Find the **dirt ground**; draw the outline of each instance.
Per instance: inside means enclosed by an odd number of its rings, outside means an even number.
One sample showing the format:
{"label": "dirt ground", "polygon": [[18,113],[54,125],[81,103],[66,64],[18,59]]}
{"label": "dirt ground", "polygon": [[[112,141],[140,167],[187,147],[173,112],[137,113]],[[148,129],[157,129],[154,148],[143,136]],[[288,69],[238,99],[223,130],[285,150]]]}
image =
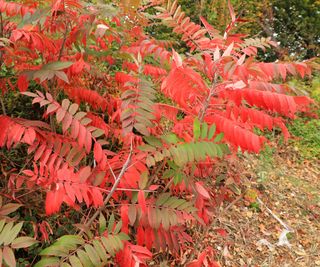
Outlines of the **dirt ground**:
{"label": "dirt ground", "polygon": [[209,233],[212,237],[211,245],[217,251],[216,258],[222,266],[277,266],[298,266],[309,267],[320,266],[320,158],[309,161],[301,161],[295,151],[286,151],[285,153],[274,155],[266,161],[256,156],[248,155],[244,157],[244,162],[247,172],[251,174],[246,193],[238,198],[216,221]]}

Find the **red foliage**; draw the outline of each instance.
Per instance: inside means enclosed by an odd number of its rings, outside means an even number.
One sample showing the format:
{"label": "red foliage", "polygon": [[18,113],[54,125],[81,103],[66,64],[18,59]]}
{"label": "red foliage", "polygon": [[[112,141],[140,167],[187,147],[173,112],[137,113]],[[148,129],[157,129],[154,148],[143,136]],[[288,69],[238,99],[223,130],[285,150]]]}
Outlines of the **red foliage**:
{"label": "red foliage", "polygon": [[[105,20],[94,7],[84,7],[78,0],[62,1],[25,1],[18,3],[0,0],[0,12],[4,14],[9,22],[2,28],[9,44],[1,47],[1,55],[4,64],[12,69],[15,78],[8,76],[0,81],[2,93],[6,93],[6,85],[31,98],[34,105],[38,105],[44,110],[42,122],[0,115],[0,147],[11,149],[21,144],[28,146],[27,154],[32,160],[30,164],[26,160],[26,168],[10,175],[10,187],[15,188],[25,187],[29,190],[42,190],[47,193],[43,202],[47,216],[59,212],[64,204],[78,211],[84,204],[88,207],[99,208],[107,201],[111,213],[122,220],[122,231],[132,237],[131,242],[125,241],[123,249],[116,254],[115,261],[122,266],[145,266],[152,257],[151,251],[168,251],[177,258],[193,239],[185,232],[188,223],[208,224],[213,216],[213,207],[228,195],[227,188],[222,192],[207,185],[206,177],[211,175],[215,163],[228,152],[227,146],[234,152],[240,148],[244,151],[259,153],[267,139],[252,132],[255,128],[271,130],[276,127],[280,127],[286,139],[289,135],[284,118],[295,118],[298,112],[308,112],[311,101],[308,97],[286,95],[290,89],[287,85],[275,84],[273,80],[286,80],[288,75],[310,76],[311,70],[307,62],[299,63],[261,63],[255,59],[258,47],[274,45],[268,38],[251,46],[243,35],[231,35],[235,22],[240,22],[230,4],[231,21],[222,37],[205,19],[201,18],[204,27],[189,20],[175,1],[162,8],[158,18],[165,20],[190,48],[190,52],[196,51],[198,55],[189,54],[183,57],[173,50],[170,42],[160,42],[144,34],[143,27],[147,22],[147,18],[142,18],[143,14],[116,16]],[[187,266],[220,266],[212,260],[213,251],[209,247]],[[17,21],[27,14],[31,15],[38,11],[40,18],[32,17],[29,24],[23,20],[24,25],[18,25]],[[44,239],[48,241],[48,235],[43,224],[40,229]],[[156,1],[150,1],[150,7],[156,5]]]}

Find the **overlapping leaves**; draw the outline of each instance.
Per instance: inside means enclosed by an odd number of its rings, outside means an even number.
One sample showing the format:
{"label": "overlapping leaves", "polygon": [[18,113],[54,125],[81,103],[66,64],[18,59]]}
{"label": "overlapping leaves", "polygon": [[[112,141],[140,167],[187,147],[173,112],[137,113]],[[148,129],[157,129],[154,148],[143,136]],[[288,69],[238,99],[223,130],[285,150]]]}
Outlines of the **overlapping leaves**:
{"label": "overlapping leaves", "polygon": [[21,231],[23,226],[23,222],[15,223],[12,219],[7,217],[10,213],[15,212],[18,208],[22,206],[21,204],[9,203],[2,206],[2,199],[0,196],[0,256],[1,254],[0,261],[0,266],[4,262],[8,267],[16,266],[15,250],[22,248],[27,248],[39,242],[32,237],[26,236],[18,236]]}
{"label": "overlapping leaves", "polygon": [[152,83],[144,78],[140,78],[138,82],[132,86],[125,86],[126,89],[121,96],[122,100],[122,110],[121,117],[123,133],[126,134],[133,131],[134,129],[143,135],[147,136],[150,134],[147,128],[153,126],[152,120],[155,118],[153,114],[153,108],[154,104],[153,101],[155,98],[155,90]]}
{"label": "overlapping leaves", "polygon": [[42,250],[40,254],[42,257],[40,261],[36,263],[35,267],[50,266],[70,266],[74,267],[101,266],[106,266],[116,254],[118,251],[122,250],[124,246],[123,242],[128,240],[128,236],[122,232],[120,232],[121,228],[121,221],[115,225],[114,217],[110,216],[107,227],[106,221],[100,219],[100,229],[101,235],[94,237],[89,240],[86,240],[79,235],[65,235],[59,238],[50,246]]}
{"label": "overlapping leaves", "polygon": [[208,157],[212,158],[221,157],[228,152],[228,148],[226,144],[220,143],[223,137],[223,134],[219,134],[215,136],[215,131],[216,127],[214,124],[209,128],[207,123],[200,124],[196,118],[193,128],[194,142],[184,142],[184,140],[178,138],[176,134],[172,133],[164,135],[159,138],[152,136],[146,137],[144,138],[147,144],[139,147],[140,150],[149,152],[149,156],[147,158],[147,165],[152,166],[166,158],[172,158],[174,163],[179,166],[182,166],[190,162],[197,162],[204,161]]}

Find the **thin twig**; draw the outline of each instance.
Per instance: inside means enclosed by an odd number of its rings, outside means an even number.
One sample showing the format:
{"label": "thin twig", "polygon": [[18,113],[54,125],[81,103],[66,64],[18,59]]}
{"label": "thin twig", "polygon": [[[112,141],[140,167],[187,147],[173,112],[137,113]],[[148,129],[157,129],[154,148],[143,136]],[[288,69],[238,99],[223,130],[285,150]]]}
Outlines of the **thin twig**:
{"label": "thin twig", "polygon": [[66,22],[66,28],[64,34],[63,39],[59,53],[58,58],[58,60],[59,62],[63,54],[64,48],[65,46],[68,33],[68,26]]}
{"label": "thin twig", "polygon": [[3,37],[3,19],[2,12],[0,12],[0,37]]}
{"label": "thin twig", "polygon": [[[67,38],[69,31],[68,22],[66,18],[67,17],[63,17],[65,18],[65,31],[64,31],[62,43],[60,48],[58,56],[57,61],[60,61],[64,50]],[[59,92],[57,88],[57,81],[55,77],[52,82],[50,84],[50,92],[54,99],[56,99],[59,94]],[[54,115],[52,114],[50,114],[50,123],[52,131],[52,132],[56,132],[56,128],[55,124]],[[65,15],[65,3],[63,0],[64,13]]]}
{"label": "thin twig", "polygon": [[166,192],[173,182],[174,181],[174,177],[171,178],[171,179],[167,184],[163,190],[163,192]]}
{"label": "thin twig", "polygon": [[240,200],[242,199],[245,193],[240,194],[236,199],[235,199],[230,203],[229,204],[222,212],[225,213],[227,211],[233,206]]}
{"label": "thin twig", "polygon": [[104,198],[103,206],[100,207],[93,215],[88,221],[83,229],[81,229],[80,233],[81,235],[84,231],[84,229],[88,229],[94,221],[100,214],[103,211],[116,190],[122,177],[125,173],[131,161],[131,159],[133,152],[133,148],[132,139],[131,141],[131,145],[129,154],[127,159],[122,168],[120,173],[116,179],[110,191],[105,199]]}
{"label": "thin twig", "polygon": [[[2,39],[3,35],[3,19],[2,12],[0,12],[0,36]],[[4,115],[8,114],[6,112],[6,111],[4,102],[2,98],[2,96],[0,96],[0,99],[3,116]],[[4,52],[0,51],[0,66],[2,66],[3,60],[3,53]],[[4,77],[6,78],[7,76],[5,75]]]}
{"label": "thin twig", "polygon": [[111,173],[113,177],[115,182],[117,179],[117,178],[110,165],[108,161],[107,162],[107,163],[111,172]]}
{"label": "thin twig", "polygon": [[163,170],[164,165],[165,167],[166,161],[167,160],[163,160],[161,164],[159,164],[159,166],[154,170],[153,174],[150,178],[148,182],[147,187],[148,189],[151,186],[154,181],[154,180],[157,176],[157,175],[162,168]]}
{"label": "thin twig", "polygon": [[[2,12],[0,12],[0,36],[1,38],[4,37],[3,24],[3,19]],[[0,51],[0,66],[2,65],[3,61],[3,53],[4,52]]]}
{"label": "thin twig", "polygon": [[285,229],[291,232],[293,232],[293,229],[281,220],[277,215],[273,213],[271,209],[270,210],[258,196],[257,199],[257,200],[259,203],[260,204],[264,206],[265,206],[266,210],[271,214],[273,218],[277,220]]}
{"label": "thin twig", "polygon": [[[229,205],[220,212],[217,213],[215,217],[211,224],[211,226],[213,226],[213,228],[219,218],[221,218],[223,214],[224,214],[233,206],[239,201],[242,199],[245,194],[245,192],[241,194],[230,203],[229,204]],[[211,227],[206,227],[204,236],[206,236],[208,234],[209,230]]]}
{"label": "thin twig", "polygon": [[217,78],[218,78],[217,71],[218,70],[216,70],[214,78],[209,92],[208,96],[205,101],[201,110],[201,113],[200,111],[198,117],[200,121],[201,122],[202,122],[209,106],[212,96],[214,96],[216,92],[215,93],[216,88]]}
{"label": "thin twig", "polygon": [[3,101],[2,95],[1,97],[0,95],[0,99],[2,111],[3,115],[7,115],[4,102]]}

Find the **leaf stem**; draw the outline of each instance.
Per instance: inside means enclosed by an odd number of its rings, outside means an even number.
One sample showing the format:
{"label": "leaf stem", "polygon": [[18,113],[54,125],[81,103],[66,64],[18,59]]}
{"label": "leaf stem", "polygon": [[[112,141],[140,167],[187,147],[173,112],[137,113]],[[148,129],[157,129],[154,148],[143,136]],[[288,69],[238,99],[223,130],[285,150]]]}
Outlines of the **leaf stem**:
{"label": "leaf stem", "polygon": [[206,99],[200,112],[199,113],[198,117],[200,122],[203,122],[204,117],[208,108],[210,103],[211,97],[215,95],[215,91],[217,82],[217,78],[218,78],[217,72],[215,72],[214,80],[213,81],[208,95]]}
{"label": "leaf stem", "polygon": [[129,154],[126,161],[123,166],[110,191],[105,199],[104,198],[103,204],[93,215],[88,221],[83,229],[79,230],[81,235],[84,231],[84,229],[88,229],[94,221],[100,214],[105,208],[112,196],[116,190],[119,184],[122,177],[125,173],[131,161],[131,159],[133,152],[133,148],[132,139],[131,141],[131,145]]}
{"label": "leaf stem", "polygon": [[[3,24],[3,19],[2,12],[0,12],[0,36],[1,38],[4,37]],[[4,52],[0,51],[0,66],[2,65],[3,57],[3,53]]]}
{"label": "leaf stem", "polygon": [[[64,31],[62,43],[60,48],[58,56],[57,61],[60,61],[61,57],[62,57],[65,46],[68,33],[69,32],[68,28],[68,22],[66,18],[65,19],[65,31]],[[55,100],[56,99],[59,93],[57,87],[57,80],[55,79],[53,79],[52,83],[51,81],[50,92]],[[53,132],[56,132],[56,128],[53,114],[50,114],[50,122],[51,128]],[[65,15],[65,3],[63,0],[64,13]]]}

